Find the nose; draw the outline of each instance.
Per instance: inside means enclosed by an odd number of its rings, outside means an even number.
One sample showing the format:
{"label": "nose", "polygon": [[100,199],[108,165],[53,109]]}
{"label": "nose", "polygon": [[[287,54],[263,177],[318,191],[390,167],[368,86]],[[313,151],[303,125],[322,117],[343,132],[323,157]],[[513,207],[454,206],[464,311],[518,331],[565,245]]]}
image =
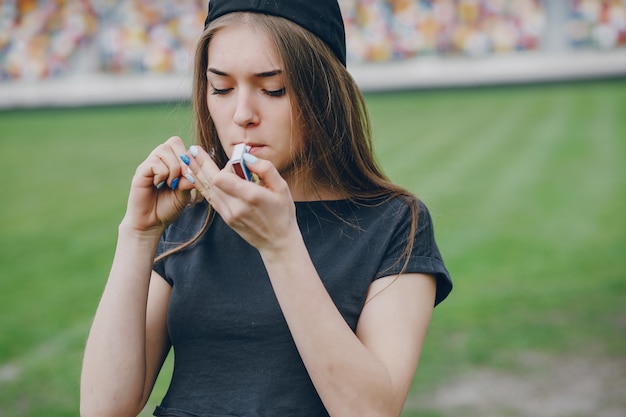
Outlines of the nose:
{"label": "nose", "polygon": [[259,117],[258,110],[253,93],[243,88],[239,90],[237,97],[237,101],[233,119],[236,124],[242,127],[248,127],[257,124],[259,121]]}

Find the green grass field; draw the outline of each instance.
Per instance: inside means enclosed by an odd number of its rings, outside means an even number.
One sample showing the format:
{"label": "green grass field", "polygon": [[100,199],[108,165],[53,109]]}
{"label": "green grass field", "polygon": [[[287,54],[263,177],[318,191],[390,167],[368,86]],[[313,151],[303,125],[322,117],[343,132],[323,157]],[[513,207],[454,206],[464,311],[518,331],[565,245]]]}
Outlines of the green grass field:
{"label": "green grass field", "polygon": [[[419,399],[458,377],[483,368],[515,374],[525,372],[519,358],[534,354],[550,358],[571,357],[601,360],[624,357],[626,349],[626,80],[501,88],[423,91],[371,95],[366,98],[371,112],[380,162],[391,178],[413,190],[427,203],[434,217],[439,245],[456,284],[450,298],[436,309],[418,372],[404,415],[440,417],[449,415]],[[0,112],[0,177],[4,182],[0,216],[0,417],[66,417],[78,415],[78,389],[82,351],[88,328],[107,275],[113,251],[117,225],[123,213],[129,182],[135,167],[154,146],[176,133],[191,143],[189,108],[183,104]],[[168,377],[162,376],[144,414],[149,415],[167,386]]]}

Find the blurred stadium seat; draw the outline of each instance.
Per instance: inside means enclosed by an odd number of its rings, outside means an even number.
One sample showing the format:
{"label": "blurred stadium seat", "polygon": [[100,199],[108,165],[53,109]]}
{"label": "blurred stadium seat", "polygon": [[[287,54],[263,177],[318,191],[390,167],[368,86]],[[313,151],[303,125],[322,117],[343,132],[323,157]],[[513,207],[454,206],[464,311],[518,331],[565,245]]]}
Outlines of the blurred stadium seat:
{"label": "blurred stadium seat", "polygon": [[[566,61],[573,55],[591,53],[596,65],[582,64],[583,69],[591,67],[591,77],[603,71],[612,74],[624,63],[622,57],[626,52],[626,0],[429,0],[340,0],[346,24],[349,66],[362,75],[391,68],[400,76],[408,72],[409,86],[420,84],[420,75],[425,73],[432,62],[476,66],[479,59],[493,67],[493,61],[516,67],[521,61],[537,62],[557,55]],[[0,107],[7,107],[11,90],[6,86],[17,81],[26,94],[25,82],[76,79],[95,76],[94,80],[112,76],[165,75],[180,77],[188,76],[191,67],[194,44],[202,29],[207,0],[166,0],[155,2],[140,0],[5,0],[0,3],[0,89],[5,90],[4,99],[0,97]],[[370,77],[371,82],[363,81],[367,88],[387,88]],[[422,77],[421,85],[438,85],[446,82],[444,78],[434,82]],[[596,59],[598,53],[613,54],[606,64]],[[480,73],[480,68],[469,73]],[[399,87],[402,80],[395,80]]]}

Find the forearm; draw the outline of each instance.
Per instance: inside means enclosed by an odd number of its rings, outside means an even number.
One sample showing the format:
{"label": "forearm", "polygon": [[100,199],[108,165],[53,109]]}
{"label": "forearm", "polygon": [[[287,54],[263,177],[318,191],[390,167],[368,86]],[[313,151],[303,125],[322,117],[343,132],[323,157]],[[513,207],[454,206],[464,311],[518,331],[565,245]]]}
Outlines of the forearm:
{"label": "forearm", "polygon": [[331,416],[359,415],[364,416],[381,416],[398,415],[401,409],[401,401],[397,400],[392,380],[383,363],[363,345],[345,321],[326,290],[318,275],[299,233],[282,252],[262,253],[263,259],[282,310],[300,354],[319,395]]}
{"label": "forearm", "polygon": [[108,410],[114,404],[122,409],[132,409],[139,406],[143,398],[146,374],[146,311],[149,283],[158,237],[147,237],[136,233],[121,224],[115,254],[110,274],[93,322],[85,350],[81,381],[81,410]]}

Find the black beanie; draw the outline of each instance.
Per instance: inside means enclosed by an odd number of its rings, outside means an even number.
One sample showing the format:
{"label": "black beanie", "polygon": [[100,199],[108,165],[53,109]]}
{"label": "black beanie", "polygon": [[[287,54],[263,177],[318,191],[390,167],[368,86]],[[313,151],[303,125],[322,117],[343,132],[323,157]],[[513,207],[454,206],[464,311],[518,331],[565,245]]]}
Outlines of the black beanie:
{"label": "black beanie", "polygon": [[252,12],[268,14],[285,18],[312,32],[328,45],[345,67],[346,63],[346,53],[345,30],[339,5],[337,0],[209,0],[208,13],[205,23],[205,28],[214,20],[226,14],[234,12]]}

